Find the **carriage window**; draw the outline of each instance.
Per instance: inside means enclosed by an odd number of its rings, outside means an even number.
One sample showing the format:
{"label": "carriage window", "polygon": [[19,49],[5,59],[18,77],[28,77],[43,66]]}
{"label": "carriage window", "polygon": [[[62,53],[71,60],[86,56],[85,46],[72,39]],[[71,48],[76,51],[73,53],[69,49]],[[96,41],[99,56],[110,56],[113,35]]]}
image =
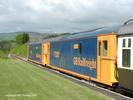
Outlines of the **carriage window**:
{"label": "carriage window", "polygon": [[98,53],[100,57],[101,55],[101,42],[99,42],[98,47]]}
{"label": "carriage window", "polygon": [[103,56],[107,56],[108,46],[108,45],[107,41],[103,41]]}
{"label": "carriage window", "polygon": [[123,47],[127,46],[126,45],[126,41],[127,40],[123,39]]}
{"label": "carriage window", "polygon": [[38,50],[38,46],[36,46],[36,50]]}
{"label": "carriage window", "polygon": [[82,53],[82,44],[80,42],[79,47],[79,51],[81,55]]}
{"label": "carriage window", "polygon": [[130,58],[131,50],[129,49],[123,49],[122,52],[122,63],[123,67],[130,67]]}
{"label": "carriage window", "polygon": [[48,45],[48,51],[50,51],[50,45]]}
{"label": "carriage window", "polygon": [[39,44],[38,49],[41,49],[41,45],[40,46]]}
{"label": "carriage window", "polygon": [[128,47],[131,47],[131,39],[128,39]]}

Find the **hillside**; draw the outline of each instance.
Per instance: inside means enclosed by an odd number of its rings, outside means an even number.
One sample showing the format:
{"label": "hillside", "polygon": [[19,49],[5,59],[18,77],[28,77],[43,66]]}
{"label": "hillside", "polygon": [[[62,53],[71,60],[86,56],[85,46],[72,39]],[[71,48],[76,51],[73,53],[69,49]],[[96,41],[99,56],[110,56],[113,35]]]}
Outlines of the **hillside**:
{"label": "hillside", "polygon": [[[15,38],[17,35],[23,33],[21,32],[12,32],[10,33],[0,33],[0,41],[7,40],[15,40]],[[43,36],[44,38],[46,34],[42,34],[33,32],[28,32],[30,36],[30,40],[32,41],[36,41],[42,39],[43,39]]]}
{"label": "hillside", "polygon": [[[54,37],[62,35],[69,35],[69,33],[62,33],[64,34],[58,33],[60,34],[56,33],[44,33],[30,32],[26,32],[29,33],[30,39],[31,42],[36,41],[42,40],[48,38]],[[15,40],[15,38],[17,35],[23,33],[21,32],[12,32],[10,33],[0,33],[0,41],[6,40],[7,41],[11,40]]]}

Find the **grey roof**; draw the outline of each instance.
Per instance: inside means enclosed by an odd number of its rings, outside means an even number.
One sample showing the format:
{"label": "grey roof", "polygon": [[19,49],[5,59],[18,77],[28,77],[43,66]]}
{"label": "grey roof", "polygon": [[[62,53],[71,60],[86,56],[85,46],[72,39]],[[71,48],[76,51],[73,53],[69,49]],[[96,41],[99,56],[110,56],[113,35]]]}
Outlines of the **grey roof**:
{"label": "grey roof", "polygon": [[128,23],[130,24],[124,24],[120,29],[118,33],[120,35],[133,34],[133,23]]}
{"label": "grey roof", "polygon": [[93,36],[97,36],[99,34],[116,33],[118,33],[119,30],[121,26],[110,26],[106,27],[103,27],[95,29],[88,31],[79,32],[71,34],[72,35],[64,36],[60,36],[52,38],[42,40],[42,41],[30,43],[32,44],[36,44],[39,43],[37,44],[47,42],[57,41],[66,40],[80,38],[88,37]]}
{"label": "grey roof", "polygon": [[78,34],[71,35],[69,36],[64,38],[64,39],[68,39],[81,38],[92,36],[98,36],[96,35],[101,34],[114,33],[118,33],[120,26],[110,26],[106,27],[99,28],[96,30],[89,31],[81,32],[76,33]]}
{"label": "grey roof", "polygon": [[56,41],[58,41],[64,39],[65,36],[57,36],[59,37],[55,37],[46,39],[39,41],[28,43],[31,44],[39,44],[47,42]]}

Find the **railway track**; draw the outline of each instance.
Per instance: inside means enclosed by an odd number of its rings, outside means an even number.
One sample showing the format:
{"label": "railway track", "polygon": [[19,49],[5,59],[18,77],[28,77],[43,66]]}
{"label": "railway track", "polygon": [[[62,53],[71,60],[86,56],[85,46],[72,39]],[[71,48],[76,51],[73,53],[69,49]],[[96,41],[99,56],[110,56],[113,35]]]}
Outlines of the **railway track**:
{"label": "railway track", "polygon": [[89,81],[79,79],[72,76],[70,76],[66,74],[60,72],[49,68],[47,67],[45,67],[41,65],[36,64],[32,62],[30,62],[25,58],[12,54],[10,54],[9,57],[11,58],[18,59],[25,62],[29,63],[35,66],[36,67],[40,68],[44,70],[58,75],[65,78],[70,80],[74,82],[87,87],[95,91],[97,91],[104,94],[117,100],[133,100],[133,98],[126,96],[116,92],[112,91],[108,89],[106,89],[102,87],[97,86],[96,84]]}

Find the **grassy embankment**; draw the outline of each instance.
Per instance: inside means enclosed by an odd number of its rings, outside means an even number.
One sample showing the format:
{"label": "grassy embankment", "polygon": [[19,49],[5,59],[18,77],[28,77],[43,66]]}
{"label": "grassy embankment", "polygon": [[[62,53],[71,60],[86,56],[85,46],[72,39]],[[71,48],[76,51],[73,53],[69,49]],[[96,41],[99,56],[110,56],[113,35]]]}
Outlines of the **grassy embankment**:
{"label": "grassy embankment", "polygon": [[0,58],[3,59],[7,59],[8,54],[15,54],[23,57],[27,57],[27,44],[15,44],[14,46],[8,49],[3,49],[5,50],[1,49],[0,50]]}
{"label": "grassy embankment", "polygon": [[27,44],[23,44],[21,45],[17,45],[13,48],[11,48],[10,53],[18,55],[23,57],[27,57]]}
{"label": "grassy embankment", "polygon": [[22,62],[18,60],[13,60],[9,59],[5,60],[6,59],[0,59],[0,100],[108,100],[112,99],[100,93],[96,92],[78,84],[63,78],[59,76],[40,69],[35,67],[34,66],[24,62]]}

